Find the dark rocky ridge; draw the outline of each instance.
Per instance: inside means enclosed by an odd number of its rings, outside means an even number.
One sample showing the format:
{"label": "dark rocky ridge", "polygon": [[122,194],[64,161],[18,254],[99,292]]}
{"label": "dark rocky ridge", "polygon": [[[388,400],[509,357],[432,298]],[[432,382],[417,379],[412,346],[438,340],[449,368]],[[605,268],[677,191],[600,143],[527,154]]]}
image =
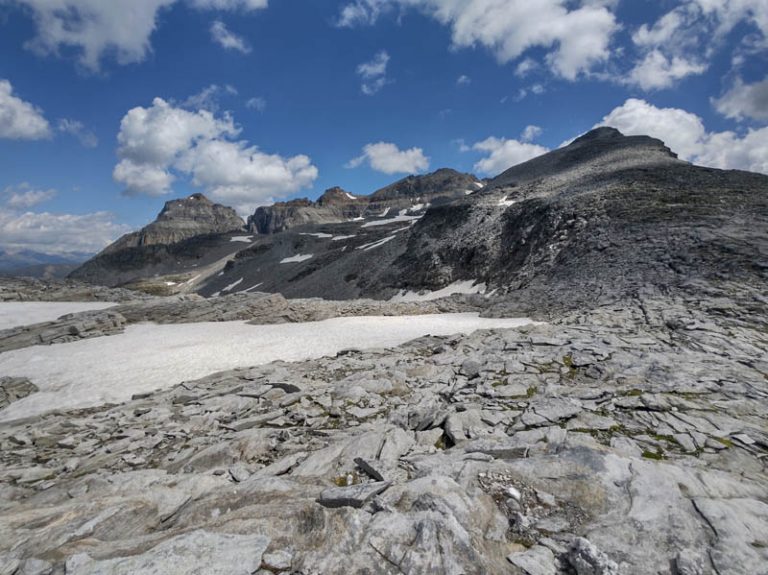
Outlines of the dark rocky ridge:
{"label": "dark rocky ridge", "polygon": [[409,176],[395,183],[381,189],[368,196],[355,196],[338,187],[328,189],[315,203],[305,198],[258,208],[248,220],[249,231],[261,234],[271,234],[285,231],[295,227],[316,224],[342,223],[360,217],[366,218],[410,208],[417,204],[439,203],[455,199],[479,188],[481,182],[471,174],[463,174],[451,169],[441,169],[423,176]]}
{"label": "dark rocky ridge", "polygon": [[[563,148],[506,171],[481,190],[442,205],[433,204],[418,221],[368,229],[351,223],[301,228],[261,240],[253,248],[240,253],[222,277],[215,278],[200,291],[206,296],[243,277],[243,286],[264,282],[259,289],[282,292],[293,297],[322,297],[336,299],[355,297],[389,298],[400,290],[436,290],[460,280],[478,280],[507,300],[515,300],[528,309],[556,306],[575,307],[616,300],[651,285],[667,289],[732,277],[762,286],[768,277],[768,176],[698,167],[679,160],[661,141],[645,137],[626,137],[611,129],[598,129]],[[283,258],[296,254],[314,254],[311,259],[286,266],[275,265]],[[365,246],[389,238],[386,242],[366,251]],[[329,237],[309,237],[314,231]],[[349,237],[341,242],[331,236]]]}
{"label": "dark rocky ridge", "polygon": [[[259,211],[272,217],[265,229],[289,228],[281,233],[255,236],[250,244],[232,243],[229,236],[200,236],[169,246],[136,247],[90,261],[77,275],[92,282],[118,285],[143,277],[185,274],[185,278],[201,277],[186,289],[206,296],[252,290],[281,293],[287,297],[322,297],[328,299],[372,298],[387,299],[400,291],[438,290],[458,281],[477,280],[506,302],[514,301],[525,310],[554,306],[573,307],[617,300],[650,286],[672,289],[734,277],[754,285],[764,285],[768,271],[768,177],[752,173],[701,168],[679,160],[661,141],[646,137],[626,137],[614,129],[604,128],[588,133],[567,146],[506,171],[483,187],[472,177],[443,169],[427,176],[410,177],[366,197],[353,196],[340,189],[330,190],[316,202],[298,201]],[[465,188],[474,182],[475,191],[468,195]]]}

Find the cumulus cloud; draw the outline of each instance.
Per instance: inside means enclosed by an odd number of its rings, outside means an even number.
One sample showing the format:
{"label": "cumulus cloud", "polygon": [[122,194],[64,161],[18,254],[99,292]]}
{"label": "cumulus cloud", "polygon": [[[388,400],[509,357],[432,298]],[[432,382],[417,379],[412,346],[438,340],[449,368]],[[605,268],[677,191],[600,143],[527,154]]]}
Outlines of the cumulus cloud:
{"label": "cumulus cloud", "polygon": [[48,201],[57,195],[57,191],[54,189],[43,190],[33,188],[27,181],[16,186],[10,186],[5,188],[0,196],[3,202],[8,208],[17,209],[27,209]]}
{"label": "cumulus cloud", "polygon": [[530,49],[540,48],[547,51],[546,62],[554,73],[566,79],[573,80],[609,58],[611,38],[620,27],[612,10],[615,2],[611,0],[586,0],[577,5],[568,0],[540,0],[534,3],[524,0],[358,0],[346,4],[342,9],[338,22],[340,26],[372,25],[383,13],[396,7],[417,9],[451,29],[453,48],[484,47],[491,51],[500,63],[506,63],[517,59]]}
{"label": "cumulus cloud", "polygon": [[382,50],[375,55],[370,61],[360,64],[357,68],[357,74],[362,78],[361,88],[362,92],[367,95],[373,95],[377,93],[388,83],[387,75],[387,69],[390,57],[386,51]]}
{"label": "cumulus cloud", "polygon": [[541,135],[543,131],[541,127],[533,125],[528,125],[523,131],[521,135],[520,140],[524,142],[530,142],[536,139]]}
{"label": "cumulus cloud", "polygon": [[130,230],[128,226],[115,222],[114,215],[108,212],[99,212],[83,214],[74,214],[22,212],[0,208],[0,249],[9,251],[30,250],[48,254],[63,255],[78,253],[96,253]]}
{"label": "cumulus cloud", "polygon": [[400,150],[394,143],[379,142],[365,145],[362,155],[354,159],[347,164],[347,168],[355,168],[367,162],[373,170],[387,174],[407,173],[411,174],[426,171],[429,167],[429,159],[420,148],[415,147],[407,150]]}
{"label": "cumulus cloud", "polygon": [[678,81],[689,76],[704,73],[707,69],[707,63],[723,44],[726,37],[737,25],[744,24],[751,27],[757,40],[750,34],[745,34],[743,42],[765,44],[768,33],[768,4],[763,0],[683,0],[674,8],[660,17],[655,23],[641,25],[631,37],[639,52],[639,58],[623,82],[647,90],[670,88]]}
{"label": "cumulus cloud", "polygon": [[456,81],[457,85],[462,86],[466,86],[470,85],[472,81],[470,77],[466,75],[460,75]]}
{"label": "cumulus cloud", "polygon": [[703,74],[708,67],[703,63],[687,60],[683,57],[677,56],[668,57],[658,50],[653,50],[646,55],[644,59],[635,66],[630,73],[627,82],[647,91],[671,87],[679,80],[688,76]]}
{"label": "cumulus cloud", "polygon": [[[150,38],[156,28],[160,11],[174,5],[178,0],[0,0],[0,4],[18,5],[26,8],[33,17],[37,33],[25,46],[41,55],[58,55],[63,49],[67,51],[73,50],[77,55],[79,64],[90,71],[99,71],[104,54],[113,54],[117,63],[123,65],[143,61],[151,48]],[[267,0],[187,0],[187,5],[197,9],[251,11],[267,7]]]}
{"label": "cumulus cloud", "polygon": [[251,47],[245,39],[229,30],[221,20],[217,20],[212,23],[210,30],[211,36],[213,41],[222,47],[228,50],[234,50],[246,54],[251,52]]}
{"label": "cumulus cloud", "polygon": [[192,184],[202,188],[215,199],[234,206],[243,214],[249,213],[257,206],[294,193],[313,184],[319,172],[307,156],[301,155],[288,158],[260,151],[257,147],[237,139],[241,133],[230,114],[217,115],[206,109],[188,110],[175,106],[157,97],[149,108],[138,107],[131,110],[123,117],[118,138],[118,151],[119,161],[113,172],[114,179],[125,186],[126,193],[157,196],[169,193],[173,182],[180,177],[189,178]]}
{"label": "cumulus cloud", "polygon": [[487,153],[489,155],[477,162],[474,167],[475,172],[487,175],[496,175],[511,167],[539,156],[550,151],[545,147],[518,140],[490,137],[485,140],[475,143],[471,148],[476,151]]}
{"label": "cumulus cloud", "polygon": [[57,128],[59,132],[68,134],[78,139],[82,146],[88,148],[94,148],[98,146],[98,137],[91,131],[80,121],[68,119],[60,119],[57,124]]}
{"label": "cumulus cloud", "polygon": [[113,215],[106,212],[98,212],[80,215],[43,212],[34,212],[29,210],[54,198],[57,194],[56,189],[38,189],[25,182],[18,185],[6,187],[0,194],[0,250],[14,252],[24,250],[30,250],[48,254],[63,255],[77,253],[93,253],[101,250],[121,235],[131,230],[127,226],[116,223]]}
{"label": "cumulus cloud", "polygon": [[719,99],[714,101],[716,109],[725,116],[732,119],[742,120],[746,118],[757,120],[768,120],[768,77],[762,81],[752,84],[745,84],[740,78],[736,81],[732,88]]}
{"label": "cumulus cloud", "polygon": [[623,105],[616,108],[603,118],[602,122],[595,126],[606,125],[614,127],[627,135],[649,135],[662,140],[684,160],[688,160],[700,165],[724,169],[740,169],[764,173],[768,173],[768,128],[749,130],[743,135],[730,131],[716,133],[707,131],[702,119],[693,113],[678,108],[659,108],[641,99],[629,99]]}
{"label": "cumulus cloud", "polygon": [[0,138],[19,140],[36,140],[50,138],[52,133],[49,123],[44,116],[42,110],[14,95],[11,83],[7,80],[0,80]]}

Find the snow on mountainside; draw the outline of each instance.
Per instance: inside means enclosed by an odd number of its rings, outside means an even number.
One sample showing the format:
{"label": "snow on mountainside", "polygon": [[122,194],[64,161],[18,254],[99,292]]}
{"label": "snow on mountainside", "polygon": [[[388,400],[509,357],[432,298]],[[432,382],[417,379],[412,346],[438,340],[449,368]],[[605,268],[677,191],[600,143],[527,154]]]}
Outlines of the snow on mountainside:
{"label": "snow on mountainside", "polygon": [[[626,137],[612,128],[599,128],[564,147],[510,169],[486,183],[451,170],[406,178],[369,196],[355,196],[335,187],[315,202],[300,200],[259,209],[249,222],[252,231],[270,232],[254,235],[252,244],[239,243],[226,234],[198,236],[173,244],[107,250],[72,275],[107,285],[160,281],[169,276],[176,286],[170,291],[197,292],[210,297],[243,277],[242,289],[252,286],[293,297],[353,298],[366,297],[388,299],[402,292],[437,291],[457,282],[475,280],[502,294],[525,293],[528,300],[565,302],[630,292],[647,283],[679,284],[729,270],[759,278],[764,271],[753,263],[767,261],[766,176],[696,167],[679,160],[661,141],[641,136]],[[729,230],[716,245],[711,241],[721,230]]]}

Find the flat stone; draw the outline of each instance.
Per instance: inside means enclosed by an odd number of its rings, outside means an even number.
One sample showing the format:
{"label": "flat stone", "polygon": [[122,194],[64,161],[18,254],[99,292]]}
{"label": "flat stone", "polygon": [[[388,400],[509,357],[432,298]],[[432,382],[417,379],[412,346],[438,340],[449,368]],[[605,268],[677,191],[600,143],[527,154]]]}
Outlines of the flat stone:
{"label": "flat stone", "polygon": [[524,552],[511,554],[507,558],[509,562],[523,570],[526,575],[557,575],[557,569],[554,555],[551,550],[541,545],[537,545]]}
{"label": "flat stone", "polygon": [[375,482],[377,483],[360,484],[347,487],[329,488],[323,491],[317,501],[322,505],[329,508],[349,507],[360,508],[367,502],[390,487],[391,482]]}

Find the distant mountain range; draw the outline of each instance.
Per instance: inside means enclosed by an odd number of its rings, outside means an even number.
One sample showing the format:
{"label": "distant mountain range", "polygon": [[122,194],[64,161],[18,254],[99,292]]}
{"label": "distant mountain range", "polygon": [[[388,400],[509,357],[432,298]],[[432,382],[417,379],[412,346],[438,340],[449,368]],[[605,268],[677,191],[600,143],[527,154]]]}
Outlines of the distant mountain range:
{"label": "distant mountain range", "polygon": [[233,212],[198,195],[168,203],[154,224],[121,239],[72,273],[71,277],[106,285],[130,285],[173,293],[195,292],[207,296],[244,291],[280,292],[287,296],[341,299],[360,297],[390,298],[400,293],[442,289],[460,283],[531,303],[606,300],[650,286],[688,285],[700,278],[737,277],[764,283],[768,269],[768,176],[698,167],[682,161],[659,140],[643,136],[627,137],[612,128],[599,128],[558,150],[511,168],[488,182],[448,169],[421,176],[411,176],[364,197],[334,187],[316,201],[297,200],[260,208],[244,224]]}
{"label": "distant mountain range", "polygon": [[52,255],[29,250],[12,251],[8,250],[0,250],[0,275],[9,276],[20,276],[54,278],[64,277],[88,260],[94,254],[80,253],[61,255]]}

